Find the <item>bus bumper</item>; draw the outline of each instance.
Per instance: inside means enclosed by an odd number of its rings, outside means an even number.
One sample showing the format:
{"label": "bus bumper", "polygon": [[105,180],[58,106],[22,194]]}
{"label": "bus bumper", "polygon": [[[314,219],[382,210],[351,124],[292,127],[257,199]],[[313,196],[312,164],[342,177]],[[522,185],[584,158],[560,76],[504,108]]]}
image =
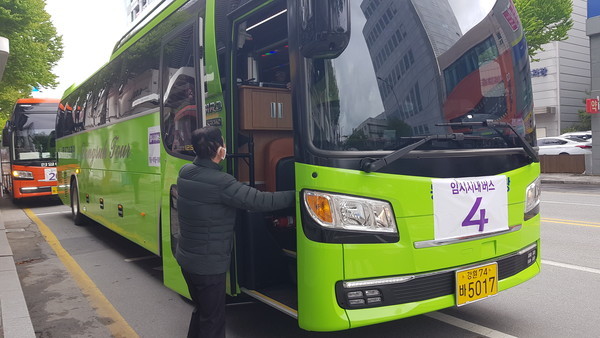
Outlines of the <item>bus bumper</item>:
{"label": "bus bumper", "polygon": [[[456,306],[455,283],[455,272],[464,267],[458,267],[450,270],[446,270],[433,274],[411,276],[410,282],[395,283],[385,287],[371,287],[367,286],[362,288],[364,293],[367,289],[380,289],[384,299],[402,294],[401,289],[405,289],[404,296],[419,298],[418,291],[418,280],[430,290],[436,289],[445,295],[399,304],[377,306],[366,308],[356,307],[350,310],[350,306],[344,303],[351,328],[365,326],[413,316],[439,310],[445,308]],[[541,259],[539,253],[539,243],[537,242],[515,253],[489,262],[497,262],[499,275],[498,288],[500,292],[529,280],[540,272]],[[342,283],[338,283],[336,295],[340,304],[349,292],[342,287]],[[405,284],[417,281],[413,287]],[[489,261],[474,264],[479,266]],[[437,283],[437,287],[432,285]],[[365,304],[369,303],[365,299]],[[354,287],[355,291],[359,289]]]}
{"label": "bus bumper", "polygon": [[57,193],[57,187],[55,181],[52,185],[46,186],[28,186],[25,184],[20,184],[16,182],[18,181],[13,181],[13,197],[16,199],[31,197],[47,196],[56,195]]}

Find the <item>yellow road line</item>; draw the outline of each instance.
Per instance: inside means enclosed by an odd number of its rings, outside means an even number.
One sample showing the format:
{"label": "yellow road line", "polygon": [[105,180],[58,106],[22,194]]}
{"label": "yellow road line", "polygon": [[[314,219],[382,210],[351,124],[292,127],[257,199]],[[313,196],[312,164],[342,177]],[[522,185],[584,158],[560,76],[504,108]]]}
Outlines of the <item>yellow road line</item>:
{"label": "yellow road line", "polygon": [[121,315],[108,300],[74,259],[62,246],[59,240],[53,233],[31,210],[26,208],[24,210],[28,217],[37,224],[40,231],[47,242],[70,273],[92,306],[100,317],[107,318],[112,321],[106,325],[114,337],[140,337],[129,325]]}
{"label": "yellow road line", "polygon": [[600,223],[590,222],[578,221],[561,219],[547,218],[542,218],[541,221],[543,222],[547,222],[561,224],[574,225],[578,226],[591,227],[600,228]]}

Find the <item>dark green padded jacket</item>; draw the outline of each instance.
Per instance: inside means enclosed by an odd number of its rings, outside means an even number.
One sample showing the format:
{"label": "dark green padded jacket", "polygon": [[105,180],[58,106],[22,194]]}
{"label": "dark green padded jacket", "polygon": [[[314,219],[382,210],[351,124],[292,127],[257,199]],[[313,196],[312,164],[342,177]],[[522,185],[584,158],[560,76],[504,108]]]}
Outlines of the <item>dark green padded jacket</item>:
{"label": "dark green padded jacket", "polygon": [[208,159],[196,159],[193,163],[184,165],[180,170],[177,183],[178,191],[177,209],[180,228],[180,235],[175,254],[177,261],[184,270],[195,274],[206,275],[225,273],[229,269],[233,240],[236,209],[244,209],[256,211],[272,211],[293,206],[295,191],[269,192],[263,192],[239,182],[231,175],[222,171],[219,165]]}

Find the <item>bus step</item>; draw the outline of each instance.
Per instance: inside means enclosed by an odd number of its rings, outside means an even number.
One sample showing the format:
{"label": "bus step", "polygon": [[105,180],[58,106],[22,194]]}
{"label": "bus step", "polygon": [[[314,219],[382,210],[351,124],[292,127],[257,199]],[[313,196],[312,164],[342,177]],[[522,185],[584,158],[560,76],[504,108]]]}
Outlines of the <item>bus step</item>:
{"label": "bus step", "polygon": [[286,249],[282,249],[283,254],[287,257],[295,259],[297,258],[297,254],[296,251],[294,251]]}
{"label": "bus step", "polygon": [[291,284],[286,283],[258,290],[252,290],[242,287],[241,291],[246,294],[294,318],[298,319],[297,306],[297,299],[295,286]]}

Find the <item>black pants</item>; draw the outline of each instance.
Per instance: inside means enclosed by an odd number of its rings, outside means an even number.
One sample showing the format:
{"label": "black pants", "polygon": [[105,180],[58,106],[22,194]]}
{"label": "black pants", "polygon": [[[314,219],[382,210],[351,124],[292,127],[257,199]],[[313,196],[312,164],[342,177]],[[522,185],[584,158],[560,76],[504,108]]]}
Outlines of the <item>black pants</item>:
{"label": "black pants", "polygon": [[188,286],[191,297],[195,305],[195,308],[192,314],[188,332],[188,338],[225,338],[225,332],[226,274],[208,275],[200,275],[183,271],[182,272]]}

